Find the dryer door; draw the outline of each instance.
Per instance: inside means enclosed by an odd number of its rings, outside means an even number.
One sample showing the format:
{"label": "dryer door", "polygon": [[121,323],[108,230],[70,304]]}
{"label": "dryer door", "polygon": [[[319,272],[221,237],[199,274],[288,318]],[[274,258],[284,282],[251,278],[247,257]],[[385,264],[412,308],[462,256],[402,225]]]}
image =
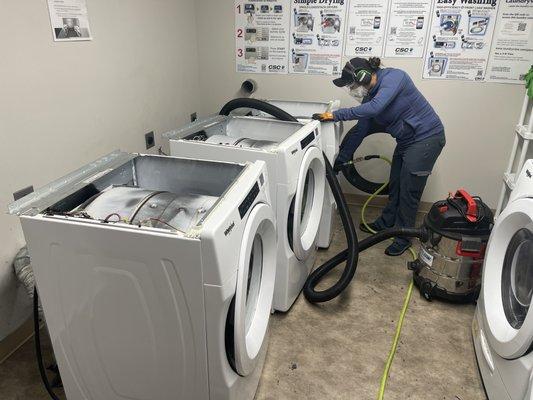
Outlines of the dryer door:
{"label": "dryer door", "polygon": [[521,357],[530,350],[533,340],[533,313],[530,308],[533,292],[533,199],[520,199],[511,203],[499,217],[493,229],[486,253],[483,276],[483,313],[487,322],[486,335],[492,347],[502,357],[510,359]]}
{"label": "dryer door", "polygon": [[273,212],[270,206],[260,203],[253,208],[250,214],[244,231],[242,245],[240,253],[235,302],[234,327],[234,344],[235,368],[237,373],[243,376],[250,374],[255,368],[256,362],[266,336],[269,319],[271,311],[274,287],[276,260],[276,236]]}
{"label": "dryer door", "polygon": [[294,211],[292,225],[292,244],[294,253],[299,260],[303,260],[307,259],[310,253],[314,248],[320,224],[325,191],[325,165],[322,152],[316,146],[312,146],[305,152],[302,162],[299,173],[296,192],[294,202]]}

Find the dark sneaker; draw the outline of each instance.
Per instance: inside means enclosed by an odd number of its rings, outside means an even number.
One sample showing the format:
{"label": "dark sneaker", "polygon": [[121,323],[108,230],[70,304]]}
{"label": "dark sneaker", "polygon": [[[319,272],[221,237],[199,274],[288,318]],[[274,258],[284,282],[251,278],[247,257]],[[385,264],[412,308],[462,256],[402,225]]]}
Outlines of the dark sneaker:
{"label": "dark sneaker", "polygon": [[374,222],[366,224],[368,225],[368,226],[371,230],[368,229],[366,225],[361,222],[359,228],[362,231],[368,233],[373,233],[381,231],[385,229],[378,225]]}
{"label": "dark sneaker", "polygon": [[389,256],[399,256],[401,255],[407,250],[411,247],[411,243],[409,242],[395,240],[394,242],[385,249],[385,254]]}

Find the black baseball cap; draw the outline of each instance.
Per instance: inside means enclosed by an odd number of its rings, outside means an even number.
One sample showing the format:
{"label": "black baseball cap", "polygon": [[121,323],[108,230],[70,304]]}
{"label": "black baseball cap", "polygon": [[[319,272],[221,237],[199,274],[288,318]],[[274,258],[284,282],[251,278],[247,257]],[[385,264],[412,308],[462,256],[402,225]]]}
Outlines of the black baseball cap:
{"label": "black baseball cap", "polygon": [[355,83],[355,73],[362,69],[372,70],[368,60],[364,59],[365,58],[356,57],[347,62],[341,73],[341,77],[333,80],[334,85],[338,87],[344,87]]}

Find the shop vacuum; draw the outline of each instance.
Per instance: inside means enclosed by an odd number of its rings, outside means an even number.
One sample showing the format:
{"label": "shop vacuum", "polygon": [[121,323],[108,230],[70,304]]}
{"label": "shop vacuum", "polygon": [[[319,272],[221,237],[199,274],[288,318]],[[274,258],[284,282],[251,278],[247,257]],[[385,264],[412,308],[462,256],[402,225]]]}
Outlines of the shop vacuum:
{"label": "shop vacuum", "polygon": [[[336,175],[328,159],[324,156],[326,167],[326,177],[335,199],[346,236],[348,248],[315,269],[309,276],[302,290],[307,300],[313,303],[326,302],[340,295],[348,286],[354,277],[360,252],[386,240],[400,236],[420,239],[421,247],[417,260],[409,263],[408,267],[413,270],[414,280],[424,297],[429,300],[437,297],[458,302],[468,302],[476,300],[480,289],[482,264],[487,241],[493,225],[493,215],[489,207],[478,197],[473,197],[463,190],[459,190],[453,197],[434,203],[421,228],[392,228],[384,230],[358,241],[356,230]],[[229,101],[220,111],[220,115],[228,115],[236,109],[243,108],[259,110],[284,121],[299,122],[296,118],[275,106],[256,99],[240,98]],[[352,164],[343,170],[343,174],[352,185],[368,193],[373,193],[384,184],[371,182],[363,178]],[[344,269],[338,281],[328,288],[319,291],[315,288],[327,274],[345,261]],[[365,160],[380,156],[366,156]]]}
{"label": "shop vacuum", "polygon": [[438,298],[450,301],[463,303],[474,302],[478,298],[481,286],[481,274],[486,246],[493,224],[493,214],[489,207],[478,197],[474,197],[464,190],[458,190],[455,195],[434,204],[425,218],[424,226],[428,233],[427,240],[421,242],[420,251],[416,260],[408,263],[409,269],[413,270],[414,281],[423,296],[428,300]]}

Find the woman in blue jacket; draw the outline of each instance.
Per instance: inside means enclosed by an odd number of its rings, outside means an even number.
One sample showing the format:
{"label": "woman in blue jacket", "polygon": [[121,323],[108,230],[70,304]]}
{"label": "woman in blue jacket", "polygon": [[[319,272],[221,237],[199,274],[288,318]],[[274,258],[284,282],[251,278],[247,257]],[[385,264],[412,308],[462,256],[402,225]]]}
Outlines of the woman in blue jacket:
{"label": "woman in blue jacket", "polygon": [[[354,58],[347,63],[342,72],[342,76],[332,82],[337,86],[349,89],[351,95],[362,103],[358,106],[340,109],[332,113],[317,114],[312,117],[324,121],[341,121],[358,120],[356,128],[343,140],[335,166],[336,171],[341,170],[348,161],[352,160],[354,153],[365,137],[373,133],[384,132],[388,133],[396,139],[397,144],[393,157],[390,175],[390,191],[388,203],[380,217],[369,225],[373,230],[378,231],[392,227],[414,227],[420,200],[428,178],[438,157],[446,143],[443,124],[433,108],[416,87],[407,73],[396,68],[380,68],[380,58]],[[397,237],[384,253],[393,256],[400,255],[411,246],[410,239]],[[361,230],[368,231],[362,225]]]}

